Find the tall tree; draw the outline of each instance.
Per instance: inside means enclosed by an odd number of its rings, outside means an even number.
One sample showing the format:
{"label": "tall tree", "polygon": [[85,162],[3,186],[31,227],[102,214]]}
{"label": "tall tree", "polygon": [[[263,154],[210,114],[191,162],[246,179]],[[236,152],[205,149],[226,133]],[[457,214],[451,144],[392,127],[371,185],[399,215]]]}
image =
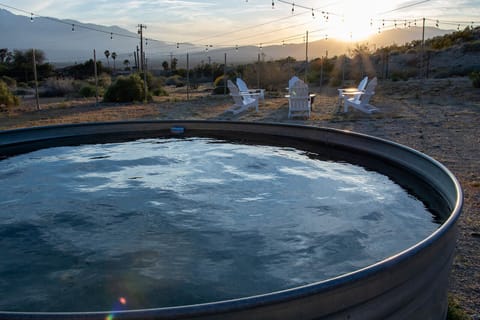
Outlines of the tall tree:
{"label": "tall tree", "polygon": [[113,70],[115,73],[115,61],[117,56],[116,52],[112,52],[111,55],[111,56],[113,60]]}
{"label": "tall tree", "polygon": [[172,70],[176,70],[177,65],[178,61],[178,60],[177,58],[173,58],[171,62],[171,68]]}
{"label": "tall tree", "polygon": [[130,70],[129,65],[130,65],[130,61],[127,59],[126,58],[123,62],[124,66],[125,66],[125,70]]}
{"label": "tall tree", "polygon": [[6,59],[8,53],[8,49],[6,48],[0,48],[0,63],[4,63]]}
{"label": "tall tree", "polygon": [[105,50],[104,52],[104,56],[105,55],[107,59],[107,64],[109,68],[109,60],[110,52],[109,50]]}
{"label": "tall tree", "polygon": [[163,66],[164,71],[168,71],[168,62],[167,61],[163,61],[162,64],[162,68]]}

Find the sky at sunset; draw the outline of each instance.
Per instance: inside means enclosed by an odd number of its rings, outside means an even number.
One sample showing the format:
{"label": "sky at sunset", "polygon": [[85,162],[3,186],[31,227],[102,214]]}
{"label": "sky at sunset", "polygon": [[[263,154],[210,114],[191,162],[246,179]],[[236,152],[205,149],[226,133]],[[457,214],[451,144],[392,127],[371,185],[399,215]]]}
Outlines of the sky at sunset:
{"label": "sky at sunset", "polygon": [[310,0],[290,0],[286,1],[270,0],[230,0],[226,1],[214,0],[95,0],[72,1],[68,0],[0,0],[0,8],[6,9],[16,14],[31,16],[45,16],[110,26],[115,25],[136,33],[138,23],[148,26],[144,31],[145,37],[175,43],[193,43],[199,45],[220,47],[224,46],[265,45],[302,42],[307,30],[310,40],[334,38],[350,41],[360,41],[369,35],[393,28],[406,28],[410,26],[421,26],[424,17],[427,26],[436,26],[443,29],[462,29],[468,25],[480,26],[480,0],[421,0],[417,1],[339,0],[314,1]]}

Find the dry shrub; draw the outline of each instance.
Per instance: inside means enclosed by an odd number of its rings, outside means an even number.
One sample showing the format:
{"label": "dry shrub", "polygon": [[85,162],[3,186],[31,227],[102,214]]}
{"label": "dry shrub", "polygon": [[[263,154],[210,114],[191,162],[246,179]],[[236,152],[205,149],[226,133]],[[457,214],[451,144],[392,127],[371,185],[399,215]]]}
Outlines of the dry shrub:
{"label": "dry shrub", "polygon": [[288,87],[288,81],[294,73],[284,66],[282,67],[278,62],[262,62],[252,65],[248,65],[245,69],[243,75],[243,79],[247,84],[249,88],[257,88],[257,84],[260,88],[264,88],[269,91],[281,91]]}
{"label": "dry shrub", "polygon": [[74,80],[69,78],[60,79],[52,78],[48,78],[43,85],[39,96],[46,97],[62,97],[75,92]]}

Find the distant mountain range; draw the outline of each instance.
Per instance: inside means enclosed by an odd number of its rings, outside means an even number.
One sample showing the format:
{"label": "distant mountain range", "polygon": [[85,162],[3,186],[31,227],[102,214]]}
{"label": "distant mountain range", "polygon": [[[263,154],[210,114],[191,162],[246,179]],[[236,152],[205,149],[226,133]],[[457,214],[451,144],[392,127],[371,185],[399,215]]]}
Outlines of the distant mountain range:
{"label": "distant mountain range", "polygon": [[[51,63],[59,65],[81,63],[93,57],[93,50],[96,49],[97,58],[105,62],[104,51],[117,52],[117,64],[128,58],[133,65],[134,58],[133,54],[139,44],[139,35],[116,26],[106,26],[82,23],[78,21],[52,18],[36,17],[31,22],[29,16],[17,15],[0,8],[0,48],[6,48],[10,50],[35,48],[44,51],[47,59]],[[304,43],[272,46],[265,46],[261,50],[255,46],[221,49],[198,47],[183,44],[177,49],[175,45],[160,41],[155,41],[144,47],[151,67],[160,68],[162,61],[169,61],[172,56],[177,57],[179,67],[185,66],[187,49],[189,53],[190,64],[194,65],[203,62],[209,62],[223,63],[227,52],[227,63],[243,63],[256,61],[259,56],[266,61],[279,59],[291,56],[298,60],[305,60],[306,52]],[[420,40],[422,36],[422,27],[412,27],[407,29],[393,29],[374,35],[362,43],[367,43],[372,50],[395,43],[399,45],[415,40]],[[356,44],[331,39],[314,41],[309,43],[308,56],[310,60],[328,54],[329,57],[344,53]],[[431,27],[425,27],[425,39],[453,32],[453,30],[443,30]],[[170,53],[165,54],[165,47]]]}

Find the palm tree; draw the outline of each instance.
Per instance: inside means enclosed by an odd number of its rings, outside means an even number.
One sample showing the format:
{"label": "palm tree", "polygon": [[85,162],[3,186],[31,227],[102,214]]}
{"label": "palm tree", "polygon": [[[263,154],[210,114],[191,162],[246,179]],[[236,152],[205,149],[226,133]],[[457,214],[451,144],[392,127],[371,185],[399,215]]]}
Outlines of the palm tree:
{"label": "palm tree", "polygon": [[112,52],[111,55],[111,56],[113,60],[113,71],[115,74],[115,68],[116,70],[115,65],[115,60],[117,56],[116,52]]}
{"label": "palm tree", "polygon": [[107,59],[107,62],[109,68],[109,58],[110,54],[109,50],[105,50],[104,53]]}
{"label": "palm tree", "polygon": [[126,58],[123,62],[124,66],[125,66],[125,70],[130,70],[129,65],[130,65],[130,61],[127,59]]}

